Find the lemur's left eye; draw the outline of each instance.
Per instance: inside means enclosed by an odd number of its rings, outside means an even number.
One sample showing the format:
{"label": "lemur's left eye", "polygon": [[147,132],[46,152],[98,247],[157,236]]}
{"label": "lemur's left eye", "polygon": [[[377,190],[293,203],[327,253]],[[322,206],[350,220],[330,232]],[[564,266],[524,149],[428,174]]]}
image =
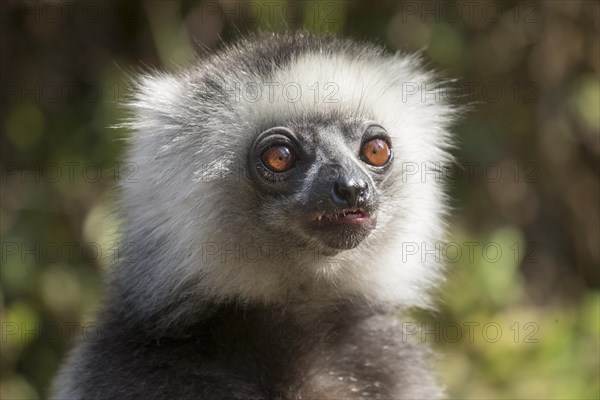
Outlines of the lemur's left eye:
{"label": "lemur's left eye", "polygon": [[361,151],[361,157],[363,161],[371,165],[380,167],[385,165],[390,160],[391,156],[391,151],[390,147],[386,141],[380,138],[376,138],[369,141],[363,144]]}
{"label": "lemur's left eye", "polygon": [[261,160],[266,167],[273,172],[282,173],[287,171],[293,167],[295,160],[295,156],[293,152],[289,147],[282,145],[278,145],[269,148],[264,151],[261,156]]}

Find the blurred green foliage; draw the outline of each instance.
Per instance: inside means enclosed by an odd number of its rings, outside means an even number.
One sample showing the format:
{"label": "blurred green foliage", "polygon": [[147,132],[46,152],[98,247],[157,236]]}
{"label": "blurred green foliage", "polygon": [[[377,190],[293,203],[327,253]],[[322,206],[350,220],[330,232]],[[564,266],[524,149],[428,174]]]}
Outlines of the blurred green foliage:
{"label": "blurred green foliage", "polygon": [[440,372],[453,398],[586,399],[600,398],[600,267],[600,43],[600,3],[593,1],[340,1],[166,1],[6,2],[0,4],[2,169],[0,219],[2,249],[0,303],[2,325],[0,399],[39,399],[47,397],[49,383],[75,336],[95,334],[78,330],[91,319],[100,297],[100,274],[119,251],[114,221],[109,216],[111,189],[127,172],[119,162],[127,132],[111,128],[126,116],[117,103],[126,97],[128,75],[151,68],[173,69],[191,62],[194,53],[214,48],[246,32],[294,29],[333,33],[380,42],[393,51],[421,51],[431,66],[449,77],[459,77],[455,101],[470,106],[470,113],[456,126],[458,170],[449,184],[454,206],[449,244],[444,250],[450,266],[438,314],[418,317],[414,336],[441,349]]}

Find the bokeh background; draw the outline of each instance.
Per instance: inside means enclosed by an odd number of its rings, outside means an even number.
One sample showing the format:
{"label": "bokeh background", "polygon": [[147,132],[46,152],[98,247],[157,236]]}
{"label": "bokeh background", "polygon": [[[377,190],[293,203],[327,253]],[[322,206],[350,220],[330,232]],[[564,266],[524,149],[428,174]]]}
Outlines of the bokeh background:
{"label": "bokeh background", "polygon": [[361,1],[127,1],[4,1],[0,2],[1,112],[1,331],[0,399],[45,399],[52,376],[76,336],[95,334],[88,324],[99,300],[101,271],[109,265],[115,248],[110,208],[111,189],[129,173],[121,161],[127,131],[113,128],[125,115],[118,103],[128,94],[128,75],[155,68],[169,70],[190,64],[193,54],[218,47],[247,32],[303,29],[377,41],[393,51],[421,52],[430,66],[455,79],[453,101],[470,106],[470,112],[456,125],[458,167],[448,175],[453,202],[450,245],[443,249],[450,267],[438,314],[414,317],[423,330],[414,337],[442,350],[438,368],[452,398],[569,399],[596,399],[600,397],[600,187],[600,2],[594,1]]}

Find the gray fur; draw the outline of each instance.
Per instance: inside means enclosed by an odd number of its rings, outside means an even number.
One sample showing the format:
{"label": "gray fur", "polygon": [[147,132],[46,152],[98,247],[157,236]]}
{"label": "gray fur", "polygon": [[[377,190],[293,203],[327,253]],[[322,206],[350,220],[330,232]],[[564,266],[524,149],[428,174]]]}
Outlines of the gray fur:
{"label": "gray fur", "polygon": [[[128,159],[138,165],[137,183],[123,184],[124,242],[135,244],[136,252],[112,268],[105,304],[97,319],[103,331],[97,340],[78,343],[55,381],[55,399],[167,399],[361,399],[439,398],[443,396],[428,362],[429,350],[405,341],[399,317],[409,307],[430,307],[429,295],[441,278],[439,260],[417,256],[405,260],[401,244],[409,242],[432,249],[443,237],[444,194],[440,182],[430,177],[426,180],[403,169],[408,164],[438,169],[450,161],[448,128],[457,110],[427,94],[435,94],[435,79],[414,56],[392,55],[375,46],[332,38],[297,34],[263,36],[242,41],[198,62],[196,66],[172,75],[160,73],[141,77],[129,106],[133,114],[127,125],[134,130]],[[365,239],[346,235],[345,250],[333,248],[302,226],[303,212],[322,200],[309,196],[323,179],[324,164],[348,164],[374,188],[372,207],[377,210],[377,227]],[[275,194],[256,177],[248,154],[259,134],[272,127],[287,127],[308,151],[307,161],[288,188],[276,183]],[[363,128],[373,121],[386,128],[394,145],[394,163],[389,171],[378,173],[357,158]],[[290,81],[305,89],[299,101],[287,101],[276,91],[271,99],[266,94],[274,81],[281,86]],[[315,82],[322,91],[328,82],[339,90],[333,103],[307,90]],[[235,86],[263,91],[260,100],[235,95]],[[421,88],[418,96],[404,97],[404,82]]]}

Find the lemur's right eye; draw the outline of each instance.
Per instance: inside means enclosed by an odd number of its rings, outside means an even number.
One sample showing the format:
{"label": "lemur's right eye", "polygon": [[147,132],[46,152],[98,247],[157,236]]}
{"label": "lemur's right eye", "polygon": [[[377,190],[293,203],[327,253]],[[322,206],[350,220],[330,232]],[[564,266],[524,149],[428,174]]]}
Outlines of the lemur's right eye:
{"label": "lemur's right eye", "polygon": [[277,145],[267,149],[263,152],[261,156],[261,160],[265,167],[271,171],[277,173],[282,173],[287,171],[292,168],[295,162],[295,156],[293,152],[289,147],[282,145]]}

